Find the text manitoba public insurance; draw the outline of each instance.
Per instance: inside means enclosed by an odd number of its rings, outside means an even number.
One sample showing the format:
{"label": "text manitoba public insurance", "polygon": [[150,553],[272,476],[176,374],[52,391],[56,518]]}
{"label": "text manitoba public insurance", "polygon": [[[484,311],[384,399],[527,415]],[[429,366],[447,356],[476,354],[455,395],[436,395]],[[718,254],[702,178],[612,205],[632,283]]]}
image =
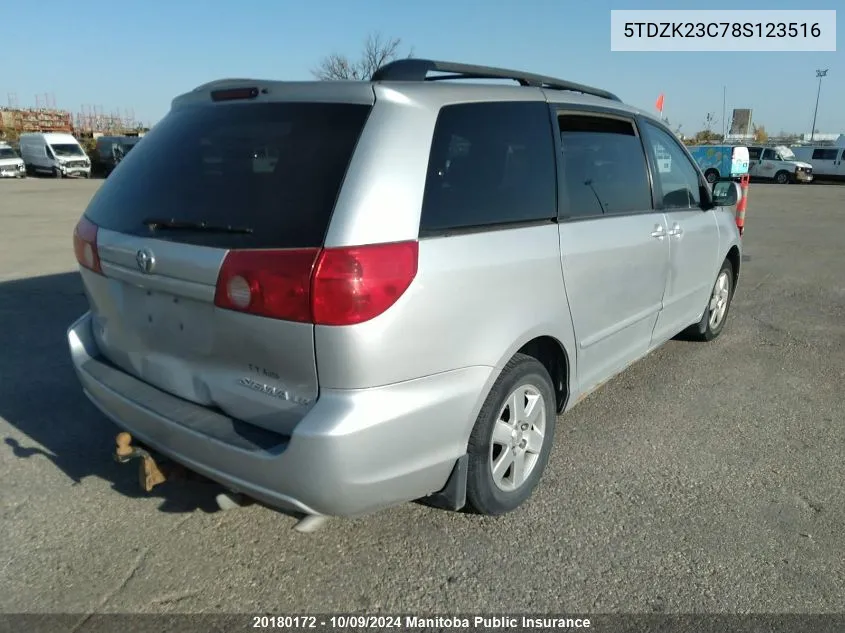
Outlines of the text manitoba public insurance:
{"label": "text manitoba public insurance", "polygon": [[442,616],[432,617],[405,616],[405,628],[454,628],[458,629],[481,628],[486,630],[518,628],[529,629],[588,629],[591,624],[588,618],[512,616],[500,616],[446,617]]}

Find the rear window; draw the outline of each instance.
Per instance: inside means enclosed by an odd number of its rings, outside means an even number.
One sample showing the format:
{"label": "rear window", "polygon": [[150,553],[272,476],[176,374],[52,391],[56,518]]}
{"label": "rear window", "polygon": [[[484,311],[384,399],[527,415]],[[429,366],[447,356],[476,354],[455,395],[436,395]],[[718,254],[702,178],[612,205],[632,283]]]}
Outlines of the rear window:
{"label": "rear window", "polygon": [[[102,228],[129,234],[224,248],[285,248],[321,246],[344,175],[371,106],[354,104],[318,103],[270,103],[197,106],[171,111],[127,156],[94,196],[85,215]],[[251,229],[251,234],[233,234],[178,230],[150,230],[143,222],[152,218]]]}

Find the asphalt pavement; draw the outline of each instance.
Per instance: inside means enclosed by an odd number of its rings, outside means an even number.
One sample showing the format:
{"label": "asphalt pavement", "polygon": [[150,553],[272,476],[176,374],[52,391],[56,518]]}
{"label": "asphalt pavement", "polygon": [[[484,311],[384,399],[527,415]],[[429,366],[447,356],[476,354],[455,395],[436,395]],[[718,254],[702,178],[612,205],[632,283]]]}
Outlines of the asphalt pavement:
{"label": "asphalt pavement", "polygon": [[673,341],[626,371],[560,419],[551,462],[533,499],[517,512],[495,519],[437,510],[413,503],[355,520],[333,520],[310,536],[292,530],[295,519],[257,505],[226,513],[214,510],[215,485],[169,482],[148,495],[139,491],[135,467],[115,464],[110,455],[116,430],[85,398],[69,364],[65,328],[87,308],[72,253],[72,228],[100,181],[31,180],[0,183],[0,538],[0,612],[208,612],[273,613],[358,612],[713,613],[762,612],[841,613],[845,600],[845,394],[845,186],[751,185],[741,279],[723,336],[711,344]]}

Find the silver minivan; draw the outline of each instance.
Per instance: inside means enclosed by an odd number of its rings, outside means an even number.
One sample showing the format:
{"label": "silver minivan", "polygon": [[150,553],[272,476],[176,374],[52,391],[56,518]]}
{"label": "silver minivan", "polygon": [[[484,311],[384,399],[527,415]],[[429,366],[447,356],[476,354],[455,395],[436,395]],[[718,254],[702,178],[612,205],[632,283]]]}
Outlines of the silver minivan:
{"label": "silver minivan", "polygon": [[[664,124],[604,90],[522,72],[417,59],[390,62],[368,81],[312,82],[225,80],[204,85],[175,99],[170,110],[95,194],[74,232],[74,245],[90,309],[67,330],[70,352],[84,391],[93,403],[144,448],[222,484],[232,493],[311,516],[352,516],[419,498],[446,508],[496,515],[515,509],[532,495],[549,458],[558,416],[620,371],[679,333],[705,342],[722,332],[739,274],[741,246],[733,212],[739,186],[726,181],[710,188],[685,148]],[[273,155],[256,168],[256,155]]]}

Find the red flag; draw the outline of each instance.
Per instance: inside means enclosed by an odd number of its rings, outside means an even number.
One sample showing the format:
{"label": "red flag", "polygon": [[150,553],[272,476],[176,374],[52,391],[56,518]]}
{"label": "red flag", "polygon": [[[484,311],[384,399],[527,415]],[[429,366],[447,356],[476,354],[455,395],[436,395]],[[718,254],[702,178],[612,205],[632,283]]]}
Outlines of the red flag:
{"label": "red flag", "polygon": [[664,100],[665,96],[662,92],[657,99],[656,104],[656,108],[659,112],[663,113],[664,104]]}

